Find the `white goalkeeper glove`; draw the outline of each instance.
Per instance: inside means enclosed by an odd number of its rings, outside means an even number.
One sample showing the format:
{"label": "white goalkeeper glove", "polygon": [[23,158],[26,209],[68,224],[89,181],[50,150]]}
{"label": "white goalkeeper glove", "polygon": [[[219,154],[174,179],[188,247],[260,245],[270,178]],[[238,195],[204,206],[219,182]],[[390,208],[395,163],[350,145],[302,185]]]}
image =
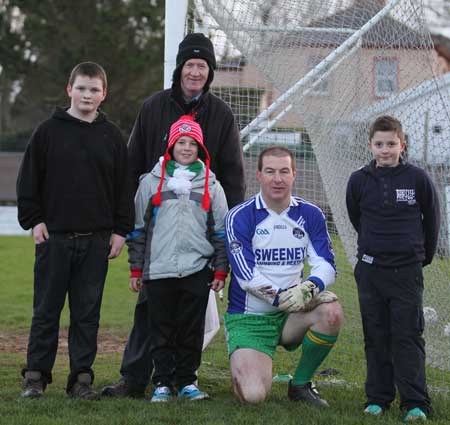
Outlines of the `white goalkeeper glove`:
{"label": "white goalkeeper glove", "polygon": [[317,294],[319,293],[319,289],[315,283],[307,280],[301,283],[291,287],[286,290],[282,292],[278,295],[279,299],[278,306],[281,310],[291,313],[300,311],[304,306],[307,303]]}

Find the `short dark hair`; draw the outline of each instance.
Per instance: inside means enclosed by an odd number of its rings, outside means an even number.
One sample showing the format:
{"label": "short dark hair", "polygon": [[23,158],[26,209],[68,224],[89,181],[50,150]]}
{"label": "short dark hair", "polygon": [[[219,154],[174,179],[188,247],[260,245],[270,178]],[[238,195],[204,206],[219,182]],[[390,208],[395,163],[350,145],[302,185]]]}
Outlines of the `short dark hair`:
{"label": "short dark hair", "polygon": [[374,121],[370,127],[369,134],[369,140],[372,140],[376,132],[381,131],[381,132],[392,131],[399,137],[402,142],[406,141],[405,140],[405,134],[404,134],[401,122],[397,119],[391,116],[386,115],[379,117]]}
{"label": "short dark hair", "polygon": [[262,171],[263,163],[263,158],[266,156],[284,157],[289,156],[291,160],[291,165],[292,171],[296,171],[296,164],[294,156],[292,152],[287,148],[280,146],[272,146],[265,149],[259,154],[258,161],[258,171]]}
{"label": "short dark hair", "polygon": [[102,81],[104,90],[107,88],[107,78],[106,73],[102,66],[94,62],[82,62],[75,66],[72,70],[69,79],[68,83],[71,87],[73,85],[77,76],[87,76],[91,78],[98,78]]}

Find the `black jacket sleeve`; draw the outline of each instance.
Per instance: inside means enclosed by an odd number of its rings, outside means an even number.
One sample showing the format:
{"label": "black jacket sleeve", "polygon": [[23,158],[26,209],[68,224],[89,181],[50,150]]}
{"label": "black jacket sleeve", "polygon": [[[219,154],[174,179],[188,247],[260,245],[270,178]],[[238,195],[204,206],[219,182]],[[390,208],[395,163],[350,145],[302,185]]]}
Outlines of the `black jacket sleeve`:
{"label": "black jacket sleeve", "polygon": [[360,216],[361,214],[359,204],[360,196],[358,192],[359,186],[357,180],[357,176],[354,172],[350,177],[347,185],[346,194],[346,203],[348,215],[351,222],[356,232],[359,232],[360,224]]}
{"label": "black jacket sleeve", "polygon": [[134,229],[134,209],[133,194],[131,186],[131,179],[129,171],[127,147],[121,135],[119,130],[117,130],[118,135],[117,146],[114,183],[115,192],[114,209],[114,225],[113,232],[124,237]]}
{"label": "black jacket sleeve", "polygon": [[421,206],[424,235],[424,239],[425,259],[423,263],[423,267],[431,263],[436,251],[441,220],[440,213],[440,205],[438,195],[435,186],[429,177],[425,174],[424,186],[422,190],[421,189],[422,198],[420,202]]}
{"label": "black jacket sleeve", "polygon": [[27,230],[44,221],[42,209],[41,188],[45,173],[45,142],[42,129],[39,126],[33,133],[28,144],[20,167],[16,185],[18,213],[18,221],[23,228]]}
{"label": "black jacket sleeve", "polygon": [[136,193],[139,183],[139,178],[145,171],[145,145],[147,142],[146,127],[149,123],[145,125],[143,117],[145,116],[144,111],[144,104],[140,110],[137,117],[128,142],[128,152],[129,168],[131,187],[130,187],[132,195]]}
{"label": "black jacket sleeve", "polygon": [[230,110],[230,114],[227,125],[224,129],[225,130],[221,136],[220,147],[220,159],[218,162],[218,167],[216,175],[222,186],[225,192],[229,209],[244,201],[246,188],[244,170],[244,164],[243,153],[238,128],[233,115]]}

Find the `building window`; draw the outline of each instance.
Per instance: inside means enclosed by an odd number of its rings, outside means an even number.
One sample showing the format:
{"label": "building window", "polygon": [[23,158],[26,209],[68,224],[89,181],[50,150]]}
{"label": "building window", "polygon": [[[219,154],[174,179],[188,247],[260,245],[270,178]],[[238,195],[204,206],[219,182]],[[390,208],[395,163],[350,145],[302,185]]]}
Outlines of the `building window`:
{"label": "building window", "polygon": [[442,132],[442,127],[439,125],[434,125],[432,128],[433,133],[436,134],[441,134]]}
{"label": "building window", "polygon": [[230,106],[238,122],[241,129],[251,122],[260,112],[261,99],[264,93],[263,89],[244,87],[216,87],[212,87],[212,92],[223,100]]}
{"label": "building window", "polygon": [[[311,92],[313,94],[329,95],[330,91],[330,83],[329,76],[324,78],[319,82],[313,82]],[[308,57],[308,72],[318,65],[318,64],[322,62],[324,58],[324,56],[317,55],[313,55]],[[318,78],[329,70],[329,65],[327,65],[322,71],[318,77]]]}
{"label": "building window", "polygon": [[398,91],[398,60],[391,58],[376,58],[375,61],[374,78],[375,76],[375,97],[387,97]]}

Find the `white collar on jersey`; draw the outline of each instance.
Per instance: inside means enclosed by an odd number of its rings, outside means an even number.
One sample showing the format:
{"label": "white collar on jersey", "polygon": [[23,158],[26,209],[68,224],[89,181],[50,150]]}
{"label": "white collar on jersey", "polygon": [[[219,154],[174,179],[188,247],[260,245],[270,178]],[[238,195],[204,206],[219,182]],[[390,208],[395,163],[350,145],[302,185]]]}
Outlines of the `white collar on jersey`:
{"label": "white collar on jersey", "polygon": [[[269,209],[262,196],[262,193],[260,192],[255,196],[256,207],[258,210],[263,209]],[[297,200],[292,196],[291,197],[289,207],[296,206],[300,205],[299,204]]]}

